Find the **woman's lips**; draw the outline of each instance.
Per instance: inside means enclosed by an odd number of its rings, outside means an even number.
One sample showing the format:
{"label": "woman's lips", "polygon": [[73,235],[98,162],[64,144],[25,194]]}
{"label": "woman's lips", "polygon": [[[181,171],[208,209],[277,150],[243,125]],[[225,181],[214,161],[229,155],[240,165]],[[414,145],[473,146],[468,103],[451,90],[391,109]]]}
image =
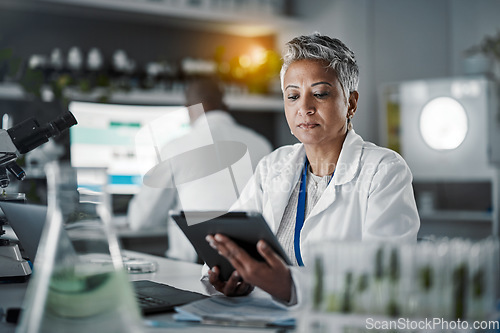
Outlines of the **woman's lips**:
{"label": "woman's lips", "polygon": [[298,125],[299,128],[306,129],[311,129],[316,127],[320,125],[316,123],[302,123]]}

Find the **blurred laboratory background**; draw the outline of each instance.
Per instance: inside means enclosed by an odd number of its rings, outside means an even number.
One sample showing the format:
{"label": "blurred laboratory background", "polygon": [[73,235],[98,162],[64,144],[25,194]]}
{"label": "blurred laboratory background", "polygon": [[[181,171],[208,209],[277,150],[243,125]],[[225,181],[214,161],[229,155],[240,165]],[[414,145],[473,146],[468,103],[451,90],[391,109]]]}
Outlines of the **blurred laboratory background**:
{"label": "blurred laboratory background", "polygon": [[[360,67],[359,108],[353,121],[355,130],[366,140],[399,151],[408,163],[414,175],[414,189],[421,220],[420,237],[460,237],[477,240],[499,233],[500,114],[498,105],[500,72],[500,1],[492,0],[109,0],[0,0],[0,115],[3,129],[8,129],[29,117],[35,117],[43,124],[67,109],[71,110],[80,123],[67,133],[26,154],[18,161],[28,174],[24,181],[11,180],[10,191],[26,193],[29,202],[45,204],[43,165],[53,159],[70,160],[74,166],[83,168],[106,167],[110,175],[115,215],[125,214],[128,202],[138,188],[133,136],[138,132],[137,124],[156,117],[157,113],[172,110],[169,133],[182,133],[188,119],[174,112],[184,105],[184,85],[192,78],[217,75],[224,84],[226,103],[236,120],[262,134],[276,147],[296,142],[285,121],[279,77],[282,47],[292,37],[317,31],[341,39],[355,52]],[[162,255],[167,245],[165,233],[130,232],[125,229],[119,234],[125,247]]]}

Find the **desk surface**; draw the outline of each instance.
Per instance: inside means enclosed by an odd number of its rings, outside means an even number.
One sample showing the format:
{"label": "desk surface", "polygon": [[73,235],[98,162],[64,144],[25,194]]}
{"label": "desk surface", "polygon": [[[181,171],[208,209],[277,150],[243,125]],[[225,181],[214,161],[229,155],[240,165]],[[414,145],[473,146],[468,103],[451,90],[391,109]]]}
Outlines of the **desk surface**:
{"label": "desk surface", "polygon": [[[140,258],[154,261],[158,263],[158,269],[155,273],[139,274],[129,274],[131,280],[151,280],[156,282],[163,283],[182,289],[190,290],[206,294],[200,280],[202,266],[197,264],[173,260],[162,257],[154,256],[136,252],[128,251],[123,251],[123,254],[129,257]],[[259,332],[272,332],[276,329],[251,329],[230,327],[210,326],[204,326],[196,324],[192,324],[176,328],[171,327],[163,329],[155,328],[145,328],[144,332],[201,332],[242,332],[246,333]],[[27,285],[27,283],[20,283],[16,284],[0,284],[0,308],[21,307]],[[147,320],[154,320],[169,323],[174,323],[171,312],[166,314],[159,314],[146,317]],[[15,332],[15,325],[0,322],[0,331],[4,333],[11,333]]]}
{"label": "desk surface", "polygon": [[123,254],[132,258],[139,258],[156,262],[158,263],[158,268],[156,272],[143,274],[130,274],[129,276],[131,281],[140,280],[149,280],[161,283],[165,283],[180,289],[184,289],[206,294],[206,293],[200,281],[202,265],[188,262],[179,261],[132,251],[123,251]]}

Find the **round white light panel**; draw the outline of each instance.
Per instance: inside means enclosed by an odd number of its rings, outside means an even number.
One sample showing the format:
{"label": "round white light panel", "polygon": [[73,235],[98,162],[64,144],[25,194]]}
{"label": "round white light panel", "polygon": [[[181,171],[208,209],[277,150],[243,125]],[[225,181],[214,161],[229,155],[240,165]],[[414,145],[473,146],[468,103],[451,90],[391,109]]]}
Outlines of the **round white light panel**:
{"label": "round white light panel", "polygon": [[420,117],[420,132],[425,142],[432,148],[436,150],[452,150],[457,148],[465,139],[468,129],[468,122],[466,112],[462,105],[454,99],[449,97],[438,97],[428,102],[423,108]]}

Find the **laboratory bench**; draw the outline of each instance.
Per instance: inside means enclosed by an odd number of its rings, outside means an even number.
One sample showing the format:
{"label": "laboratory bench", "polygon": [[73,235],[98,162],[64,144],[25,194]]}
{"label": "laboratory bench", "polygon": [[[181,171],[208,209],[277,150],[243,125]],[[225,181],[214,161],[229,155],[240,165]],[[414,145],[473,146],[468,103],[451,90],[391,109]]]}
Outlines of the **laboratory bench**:
{"label": "laboratory bench", "polygon": [[126,216],[115,216],[113,221],[116,228],[117,236],[120,242],[121,246],[124,250],[130,250],[157,256],[164,256],[168,247],[168,237],[167,226],[159,226],[148,228],[144,228],[137,230],[131,230],[126,221]]}
{"label": "laboratory bench", "polygon": [[[124,256],[143,259],[149,261],[153,261],[157,263],[158,267],[157,271],[153,273],[137,274],[129,274],[130,281],[141,280],[150,280],[156,282],[167,284],[174,287],[206,294],[203,286],[200,281],[202,265],[188,262],[178,261],[166,258],[132,251],[123,251]],[[147,320],[159,322],[165,324],[166,328],[158,328],[144,327],[144,332],[183,332],[187,333],[192,332],[242,332],[246,333],[259,332],[285,332],[282,330],[278,330],[274,328],[255,328],[210,326],[193,323],[188,324],[175,322],[173,318],[173,313],[164,313],[143,317]],[[15,308],[21,308],[28,282],[22,283],[11,283],[0,284],[0,309]],[[4,333],[14,333],[16,325],[0,321],[0,331]]]}

